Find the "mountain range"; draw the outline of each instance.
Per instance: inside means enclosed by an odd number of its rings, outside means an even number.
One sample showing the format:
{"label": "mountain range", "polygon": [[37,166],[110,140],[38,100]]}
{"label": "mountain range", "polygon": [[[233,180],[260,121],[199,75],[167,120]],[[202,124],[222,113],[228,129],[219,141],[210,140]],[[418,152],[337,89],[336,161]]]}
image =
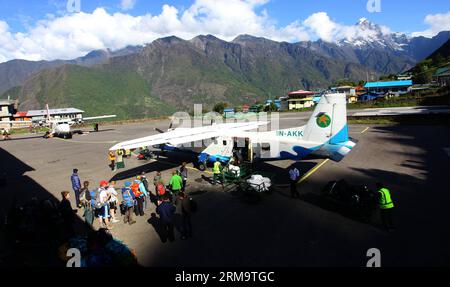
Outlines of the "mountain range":
{"label": "mountain range", "polygon": [[407,70],[439,48],[450,39],[450,31],[444,31],[432,38],[418,37],[409,39],[405,34],[383,32],[382,27],[362,18],[355,26],[365,35],[332,43],[321,40],[294,43],[280,42],[249,35],[241,35],[228,42],[209,35],[201,35],[187,41],[174,36],[158,39],[144,46],[130,47],[117,51],[103,50],[93,51],[83,57],[67,61],[61,60],[36,62],[21,60],[15,60],[0,64],[0,93],[5,97],[19,98],[22,110],[41,108],[47,103],[53,107],[74,106],[85,110],[87,114],[102,113],[117,113],[121,119],[165,115],[178,109],[191,110],[194,103],[203,103],[208,109],[221,100],[233,105],[248,104],[267,99],[281,96],[294,89],[315,89],[324,88],[343,78],[355,81],[378,78],[381,74],[395,74]]}

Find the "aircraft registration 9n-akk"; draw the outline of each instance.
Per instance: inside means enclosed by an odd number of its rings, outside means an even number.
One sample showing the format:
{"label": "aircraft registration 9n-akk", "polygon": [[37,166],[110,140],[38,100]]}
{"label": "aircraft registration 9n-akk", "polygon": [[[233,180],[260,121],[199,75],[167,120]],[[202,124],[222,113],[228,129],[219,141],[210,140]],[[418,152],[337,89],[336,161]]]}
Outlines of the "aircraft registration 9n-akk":
{"label": "aircraft registration 9n-akk", "polygon": [[267,125],[269,122],[226,123],[190,128],[174,128],[162,133],[119,143],[110,148],[110,151],[125,150],[130,150],[153,147],[165,151],[189,149],[189,143],[206,140],[208,143],[203,150],[199,152],[199,168],[203,171],[208,161],[213,161],[217,158],[224,162],[231,158],[237,140],[244,140],[246,153],[250,157],[260,159],[287,159],[300,160],[313,153],[318,153],[336,161],[342,160],[356,144],[349,139],[348,132],[346,104],[346,94],[324,94],[321,98],[307,124],[303,126],[286,129],[260,132],[252,131],[263,125]]}
{"label": "aircraft registration 9n-akk", "polygon": [[77,124],[81,124],[86,121],[93,120],[111,118],[115,118],[117,115],[107,115],[91,117],[84,118],[64,119],[59,119],[51,118],[49,108],[46,104],[46,116],[44,119],[37,121],[3,121],[0,123],[6,124],[22,126],[25,124],[29,124],[33,126],[48,127],[49,129],[48,134],[47,132],[46,137],[58,137],[66,139],[72,138],[74,132],[71,130],[71,126]]}

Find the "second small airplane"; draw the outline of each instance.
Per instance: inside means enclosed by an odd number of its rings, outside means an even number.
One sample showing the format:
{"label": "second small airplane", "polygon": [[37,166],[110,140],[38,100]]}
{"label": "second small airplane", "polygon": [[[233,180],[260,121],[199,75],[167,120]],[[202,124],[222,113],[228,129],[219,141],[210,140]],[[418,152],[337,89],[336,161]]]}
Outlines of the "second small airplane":
{"label": "second small airplane", "polygon": [[79,119],[52,119],[50,115],[50,111],[48,105],[46,105],[47,114],[45,119],[37,121],[2,121],[1,123],[16,125],[30,124],[33,126],[48,127],[49,129],[45,136],[46,138],[55,137],[59,137],[65,139],[69,139],[73,137],[74,132],[71,128],[72,125],[84,123],[86,121],[102,119],[111,118],[115,118],[117,115],[106,115],[100,116],[90,117]]}

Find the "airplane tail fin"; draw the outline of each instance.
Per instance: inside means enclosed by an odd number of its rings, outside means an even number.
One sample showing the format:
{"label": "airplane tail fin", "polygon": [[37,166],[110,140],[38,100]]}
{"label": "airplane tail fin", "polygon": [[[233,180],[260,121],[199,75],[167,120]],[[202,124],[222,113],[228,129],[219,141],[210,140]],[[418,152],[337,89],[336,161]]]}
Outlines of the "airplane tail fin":
{"label": "airplane tail fin", "polygon": [[355,143],[349,140],[347,120],[346,101],[346,95],[337,93],[338,94],[324,94],[315,109],[304,130],[304,140],[316,142],[323,144],[321,150],[326,151],[331,160],[339,161],[347,155],[355,145]]}

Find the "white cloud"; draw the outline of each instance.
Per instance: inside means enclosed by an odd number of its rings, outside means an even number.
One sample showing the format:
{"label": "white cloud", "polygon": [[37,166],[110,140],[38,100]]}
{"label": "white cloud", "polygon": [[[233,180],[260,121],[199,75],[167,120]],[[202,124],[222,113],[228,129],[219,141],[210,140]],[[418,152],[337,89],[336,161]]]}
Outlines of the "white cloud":
{"label": "white cloud", "polygon": [[332,21],[329,17],[327,13],[323,12],[319,12],[313,14],[306,19],[303,23],[312,33],[316,35],[320,38],[325,41],[332,42],[335,38],[340,29],[340,25]]}
{"label": "white cloud", "polygon": [[379,35],[387,35],[393,33],[388,27],[372,24],[367,19],[363,18],[360,19],[358,25],[344,25],[336,22],[331,19],[326,12],[319,12],[313,14],[303,21],[303,25],[308,33],[328,42],[337,42],[343,40],[351,41],[358,38],[367,39],[374,39]]}
{"label": "white cloud", "polygon": [[450,10],[449,12],[440,14],[430,14],[425,17],[424,23],[428,25],[429,27],[428,29],[423,31],[415,32],[411,34],[413,37],[422,36],[430,38],[438,34],[439,32],[444,31],[449,31],[450,29]]}
{"label": "white cloud", "polygon": [[[40,21],[23,33],[13,33],[6,22],[0,20],[0,62],[18,58],[32,60],[71,59],[82,56],[95,49],[120,49],[128,45],[141,45],[162,37],[173,35],[186,39],[190,39],[200,34],[212,34],[224,40],[231,40],[241,34],[248,34],[286,41],[308,40],[309,36],[297,21],[285,27],[277,28],[275,23],[268,15],[266,10],[257,13],[258,9],[269,0],[196,0],[192,5],[182,12],[173,6],[163,4],[162,11],[159,15],[147,14],[135,17],[125,13],[109,13],[103,8],[98,8],[91,13],[84,12],[50,17]],[[122,1],[122,8],[131,7],[132,1]]]}
{"label": "white cloud", "polygon": [[135,5],[137,0],[121,0],[120,6],[122,10],[129,10],[133,9]]}
{"label": "white cloud", "polygon": [[[184,39],[190,39],[201,34],[211,34],[225,40],[231,40],[241,34],[247,34],[264,37],[278,41],[294,42],[318,38],[331,42],[360,37],[373,37],[374,31],[370,29],[365,29],[355,25],[348,26],[335,22],[324,11],[313,14],[303,21],[297,20],[283,27],[279,27],[274,19],[270,18],[269,14],[263,7],[270,0],[196,0],[191,6],[182,11],[171,5],[163,5],[161,13],[157,15],[147,14],[139,16],[133,16],[124,12],[110,13],[103,8],[98,8],[91,13],[84,12],[71,14],[53,15],[39,21],[22,33],[13,33],[6,22],[0,20],[0,62],[15,59],[42,60],[71,59],[82,56],[93,50],[108,48],[114,50],[120,49],[130,45],[141,45],[149,43],[158,38],[174,35]],[[122,8],[130,7],[137,1],[122,1]],[[387,27],[380,27],[381,33],[391,33]],[[436,14],[427,21],[436,23]]]}

